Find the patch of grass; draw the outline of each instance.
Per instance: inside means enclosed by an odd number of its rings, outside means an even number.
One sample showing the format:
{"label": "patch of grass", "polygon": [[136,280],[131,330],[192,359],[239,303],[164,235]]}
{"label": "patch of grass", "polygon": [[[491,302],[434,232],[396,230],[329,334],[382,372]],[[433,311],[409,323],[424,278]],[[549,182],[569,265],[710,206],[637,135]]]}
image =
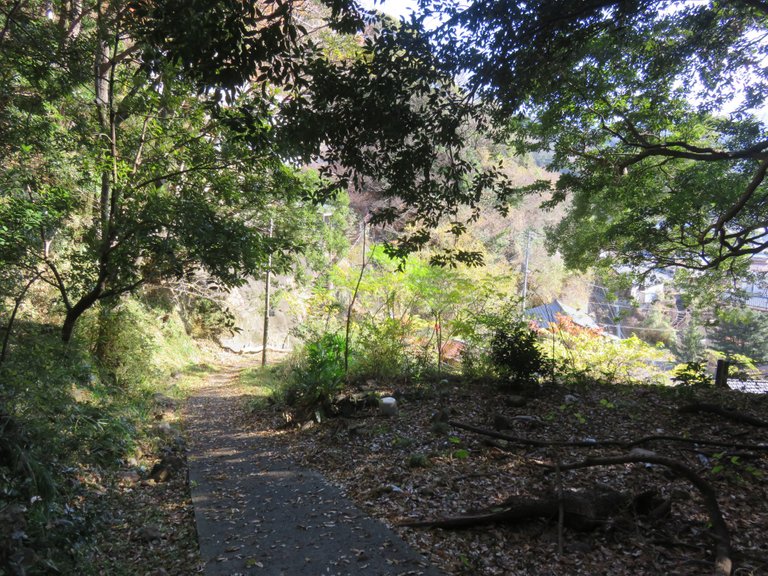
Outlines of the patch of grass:
{"label": "patch of grass", "polygon": [[414,453],[409,456],[407,463],[409,467],[414,468],[423,468],[429,466],[429,458],[426,454],[420,453]]}
{"label": "patch of grass", "polygon": [[[180,321],[172,315],[160,315],[136,300],[95,312],[83,320],[74,340],[67,347],[61,344],[58,331],[41,324],[18,322],[10,355],[0,367],[0,511],[13,511],[19,518],[0,519],[0,524],[24,526],[25,540],[13,540],[0,529],[0,567],[29,547],[36,553],[14,569],[31,574],[44,573],[53,565],[58,573],[91,574],[94,526],[101,511],[102,495],[110,491],[110,477],[132,460],[137,467],[144,466],[169,437],[157,431],[158,401],[185,397],[188,378],[202,378],[213,370],[202,363],[194,342],[183,334]],[[104,352],[105,363],[100,364],[94,354]]]}
{"label": "patch of grass", "polygon": [[182,371],[183,374],[192,375],[201,374],[205,375],[209,375],[217,371],[217,369],[209,363],[204,362],[188,366]]}
{"label": "patch of grass", "polygon": [[414,442],[411,438],[401,436],[397,435],[392,443],[393,448],[397,448],[406,449],[412,446]]}
{"label": "patch of grass", "polygon": [[250,368],[242,371],[239,376],[238,384],[249,394],[248,405],[251,410],[256,410],[264,407],[271,402],[273,402],[282,395],[285,384],[285,370],[280,366],[269,366],[265,367]]}

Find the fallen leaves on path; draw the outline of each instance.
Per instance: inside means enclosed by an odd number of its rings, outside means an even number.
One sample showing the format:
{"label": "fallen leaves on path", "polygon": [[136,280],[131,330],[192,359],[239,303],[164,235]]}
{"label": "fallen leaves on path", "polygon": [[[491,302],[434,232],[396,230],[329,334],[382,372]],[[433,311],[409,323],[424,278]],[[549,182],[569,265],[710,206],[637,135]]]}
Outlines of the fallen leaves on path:
{"label": "fallen leaves on path", "polygon": [[[511,496],[536,497],[556,490],[556,477],[544,467],[622,453],[616,447],[591,445],[602,440],[630,441],[649,436],[675,436],[768,446],[768,430],[711,416],[680,413],[677,407],[689,400],[666,389],[641,386],[628,387],[592,384],[577,390],[552,385],[519,407],[520,401],[491,387],[458,384],[448,391],[406,390],[399,397],[399,416],[387,419],[371,408],[359,412],[352,418],[338,418],[301,429],[276,431],[282,422],[276,410],[266,409],[251,414],[249,425],[272,438],[276,445],[306,466],[317,469],[342,488],[364,511],[396,527],[401,522],[460,515],[501,503]],[[544,519],[459,530],[397,528],[403,538],[451,574],[493,575],[660,574],[693,575],[711,573],[715,547],[706,512],[694,487],[665,467],[648,464],[625,464],[562,472],[561,481],[565,491],[601,486],[636,495],[653,489],[672,504],[666,516],[656,519],[620,514],[592,532],[580,532],[566,528],[559,537],[557,521]],[[713,485],[731,536],[735,562],[740,574],[768,574],[768,504],[764,486],[768,471],[768,451],[726,448],[659,440],[643,444],[643,448],[686,464]],[[698,400],[731,407],[760,417],[767,412],[768,398],[727,391],[708,390],[696,394]],[[530,446],[487,437],[449,425],[444,418],[485,428],[508,426],[510,436],[534,439],[545,445]],[[582,446],[551,445],[547,442],[578,443]],[[394,392],[380,386],[377,392]]]}

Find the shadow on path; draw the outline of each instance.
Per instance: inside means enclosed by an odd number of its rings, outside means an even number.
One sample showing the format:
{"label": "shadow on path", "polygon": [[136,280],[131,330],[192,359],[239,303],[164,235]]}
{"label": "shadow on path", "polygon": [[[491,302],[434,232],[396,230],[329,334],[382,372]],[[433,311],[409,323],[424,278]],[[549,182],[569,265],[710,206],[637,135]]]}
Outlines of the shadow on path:
{"label": "shadow on path", "polygon": [[195,392],[187,404],[186,423],[189,440],[189,474],[201,553],[207,576],[231,576],[253,574],[275,576],[410,575],[441,576],[441,572],[428,565],[425,559],[407,546],[395,533],[382,523],[367,516],[318,474],[294,464],[288,455],[277,453],[266,436],[257,432],[243,430],[240,424],[241,400],[235,383],[237,371],[232,370],[211,376],[206,385]]}

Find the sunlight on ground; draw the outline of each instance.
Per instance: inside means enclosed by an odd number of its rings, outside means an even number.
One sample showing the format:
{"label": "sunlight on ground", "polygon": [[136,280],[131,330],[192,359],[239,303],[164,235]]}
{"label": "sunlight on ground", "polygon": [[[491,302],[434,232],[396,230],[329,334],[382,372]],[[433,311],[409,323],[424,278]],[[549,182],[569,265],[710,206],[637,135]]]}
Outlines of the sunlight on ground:
{"label": "sunlight on ground", "polygon": [[265,405],[275,392],[279,390],[283,382],[282,375],[279,370],[273,367],[259,368],[249,368],[242,371],[239,376],[238,383],[249,397],[249,404],[252,409]]}

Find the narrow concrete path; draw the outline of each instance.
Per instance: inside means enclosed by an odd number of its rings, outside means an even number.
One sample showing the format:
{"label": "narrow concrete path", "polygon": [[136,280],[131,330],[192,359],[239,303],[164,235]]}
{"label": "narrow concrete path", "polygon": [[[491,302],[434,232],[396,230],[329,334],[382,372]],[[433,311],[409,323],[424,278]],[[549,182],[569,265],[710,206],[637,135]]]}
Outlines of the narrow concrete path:
{"label": "narrow concrete path", "polygon": [[411,575],[440,576],[441,572],[428,565],[424,558],[408,547],[395,533],[382,523],[367,516],[317,473],[297,466],[288,455],[279,453],[265,431],[245,430],[242,424],[242,394],[237,385],[238,369],[232,368],[213,375],[193,393],[187,404],[185,417],[189,444],[189,474],[201,553],[207,576],[265,575],[274,576],[339,576],[346,575],[401,576]]}

